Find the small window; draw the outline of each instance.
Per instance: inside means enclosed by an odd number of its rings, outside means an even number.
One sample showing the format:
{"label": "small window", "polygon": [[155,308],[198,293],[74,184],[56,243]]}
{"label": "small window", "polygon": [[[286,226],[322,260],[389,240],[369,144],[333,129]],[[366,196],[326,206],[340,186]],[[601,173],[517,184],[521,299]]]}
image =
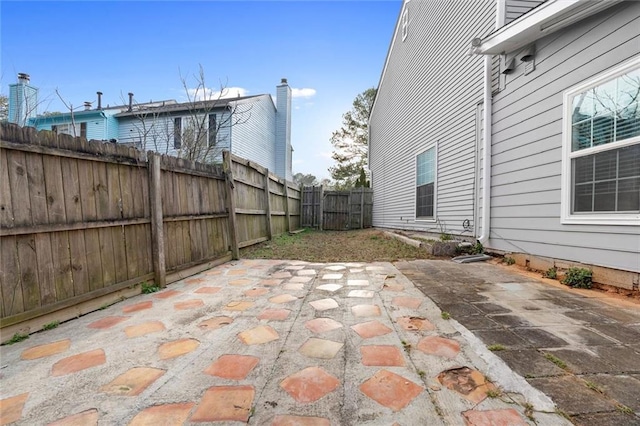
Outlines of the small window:
{"label": "small window", "polygon": [[81,137],[86,139],[87,135],[87,123],[85,122],[81,123],[80,124],[80,135]]}
{"label": "small window", "polygon": [[435,215],[435,191],[436,169],[436,148],[435,146],[416,156],[416,219],[434,219]]}
{"label": "small window", "polygon": [[217,143],[217,126],[216,115],[211,113],[208,117],[208,141],[209,147],[215,147]]}
{"label": "small window", "polygon": [[563,223],[606,224],[637,224],[640,216],[640,57],[564,93],[564,107],[563,160],[562,215]]}
{"label": "small window", "polygon": [[174,119],[174,149],[179,149],[181,148],[182,136],[182,117],[178,117]]}
{"label": "small window", "polygon": [[402,21],[401,26],[402,38],[402,42],[403,40],[404,42],[408,35],[409,16],[408,11],[408,5],[405,4],[404,9],[402,13]]}
{"label": "small window", "polygon": [[57,135],[58,133],[58,126],[56,125],[52,125],[51,127],[51,131],[56,133]]}

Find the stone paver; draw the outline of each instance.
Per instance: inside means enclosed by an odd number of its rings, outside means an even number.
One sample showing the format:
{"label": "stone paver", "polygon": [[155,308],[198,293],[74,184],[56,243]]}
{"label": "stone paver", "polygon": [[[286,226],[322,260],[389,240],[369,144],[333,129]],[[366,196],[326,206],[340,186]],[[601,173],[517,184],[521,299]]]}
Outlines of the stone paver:
{"label": "stone paver", "polygon": [[[500,398],[487,398],[487,392],[496,391],[501,384],[488,381],[485,375],[493,377],[496,367],[488,365],[462,333],[440,315],[440,310],[391,264],[334,263],[327,265],[297,261],[243,260],[227,263],[170,285],[160,293],[146,294],[68,322],[14,345],[0,347],[3,367],[0,371],[0,411],[3,423],[10,421],[20,425],[42,424],[77,425],[109,424],[120,425],[226,424],[327,426],[332,425],[534,425],[525,417],[525,396],[504,392]],[[561,342],[542,332],[534,317],[521,322],[508,316],[498,303],[465,293],[455,299],[453,308],[469,311],[487,320],[474,322],[481,332],[499,331],[507,323],[518,324],[514,342]],[[609,343],[595,353],[602,357],[620,357],[611,367],[636,368],[629,352],[620,348],[623,335],[603,324],[580,336],[591,341]],[[620,392],[640,381],[640,372],[618,375],[611,380],[599,371],[592,379],[602,390]],[[532,412],[540,425],[567,425],[562,416]],[[637,410],[636,393],[628,390],[620,400]],[[562,376],[549,376],[542,386],[551,389],[560,385],[552,380]],[[533,372],[543,371],[538,364],[547,360],[537,351]],[[473,310],[461,305],[471,299],[485,304]],[[513,358],[527,346],[502,350]],[[599,416],[596,410],[587,417],[574,417],[584,423]],[[605,313],[599,311],[596,316],[581,316],[594,322]],[[538,302],[533,299],[522,302],[533,309]],[[440,275],[442,289],[448,277]]]}

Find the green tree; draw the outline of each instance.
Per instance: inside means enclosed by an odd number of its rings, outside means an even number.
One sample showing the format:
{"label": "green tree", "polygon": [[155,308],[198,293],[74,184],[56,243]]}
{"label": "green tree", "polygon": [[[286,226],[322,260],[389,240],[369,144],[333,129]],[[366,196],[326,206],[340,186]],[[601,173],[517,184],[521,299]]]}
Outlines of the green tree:
{"label": "green tree", "polygon": [[366,174],[364,168],[362,168],[361,167],[359,176],[355,183],[355,187],[358,188],[362,187],[366,188],[370,188],[370,183],[367,179]]}
{"label": "green tree", "polygon": [[352,109],[343,115],[342,127],[333,133],[330,140],[334,149],[332,157],[337,164],[329,169],[332,177],[340,188],[348,189],[353,187],[367,164],[368,134],[368,122],[377,90],[376,88],[370,88],[357,95],[353,103]]}
{"label": "green tree", "polygon": [[300,185],[305,185],[309,186],[318,185],[318,181],[315,175],[310,174],[296,173],[293,177],[294,182]]}

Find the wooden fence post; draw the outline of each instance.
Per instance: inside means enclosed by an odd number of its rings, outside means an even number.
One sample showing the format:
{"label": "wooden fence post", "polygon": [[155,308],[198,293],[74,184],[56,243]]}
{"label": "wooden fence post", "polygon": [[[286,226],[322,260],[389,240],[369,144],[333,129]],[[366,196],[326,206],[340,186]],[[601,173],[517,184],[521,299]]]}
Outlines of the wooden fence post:
{"label": "wooden fence post", "polygon": [[148,160],[149,174],[149,188],[151,215],[152,258],[153,264],[155,284],[163,289],[166,285],[166,272],[164,242],[163,219],[162,202],[161,173],[160,162],[161,158],[158,154],[150,152]]}
{"label": "wooden fence post", "polygon": [[360,229],[364,229],[364,201],[365,191],[364,187],[361,187],[361,198],[360,203],[361,201],[360,210]]}
{"label": "wooden fence post", "polygon": [[[318,214],[319,231],[323,231],[323,216],[324,196],[323,185],[320,185],[319,192]],[[314,194],[315,192],[315,187],[314,189]]]}
{"label": "wooden fence post", "polygon": [[266,215],[267,233],[267,237],[270,241],[272,238],[272,230],[271,211],[270,196],[270,192],[269,188],[270,184],[269,170],[267,168],[265,171],[265,205]]}
{"label": "wooden fence post", "polygon": [[225,150],[223,153],[223,169],[225,174],[226,186],[226,196],[229,219],[229,232],[232,256],[234,260],[239,259],[239,250],[236,221],[236,203],[234,191],[234,186],[232,170],[232,161],[230,152]]}
{"label": "wooden fence post", "polygon": [[286,179],[283,179],[284,187],[284,204],[285,212],[286,224],[286,228],[287,232],[291,232],[290,219],[289,203],[288,190],[288,184]]}

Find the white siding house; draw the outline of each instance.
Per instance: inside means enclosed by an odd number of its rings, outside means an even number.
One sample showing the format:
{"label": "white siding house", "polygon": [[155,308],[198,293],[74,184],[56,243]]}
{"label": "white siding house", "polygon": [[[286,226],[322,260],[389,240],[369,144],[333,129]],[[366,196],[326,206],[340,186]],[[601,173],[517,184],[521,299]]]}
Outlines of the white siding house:
{"label": "white siding house", "polygon": [[530,256],[631,272],[625,279],[610,283],[636,289],[640,278],[640,30],[640,2],[556,0],[540,1],[506,0],[474,2],[474,13],[462,12],[469,2],[406,0],[392,40],[370,121],[370,166],[374,191],[374,226],[474,235],[488,248]]}

